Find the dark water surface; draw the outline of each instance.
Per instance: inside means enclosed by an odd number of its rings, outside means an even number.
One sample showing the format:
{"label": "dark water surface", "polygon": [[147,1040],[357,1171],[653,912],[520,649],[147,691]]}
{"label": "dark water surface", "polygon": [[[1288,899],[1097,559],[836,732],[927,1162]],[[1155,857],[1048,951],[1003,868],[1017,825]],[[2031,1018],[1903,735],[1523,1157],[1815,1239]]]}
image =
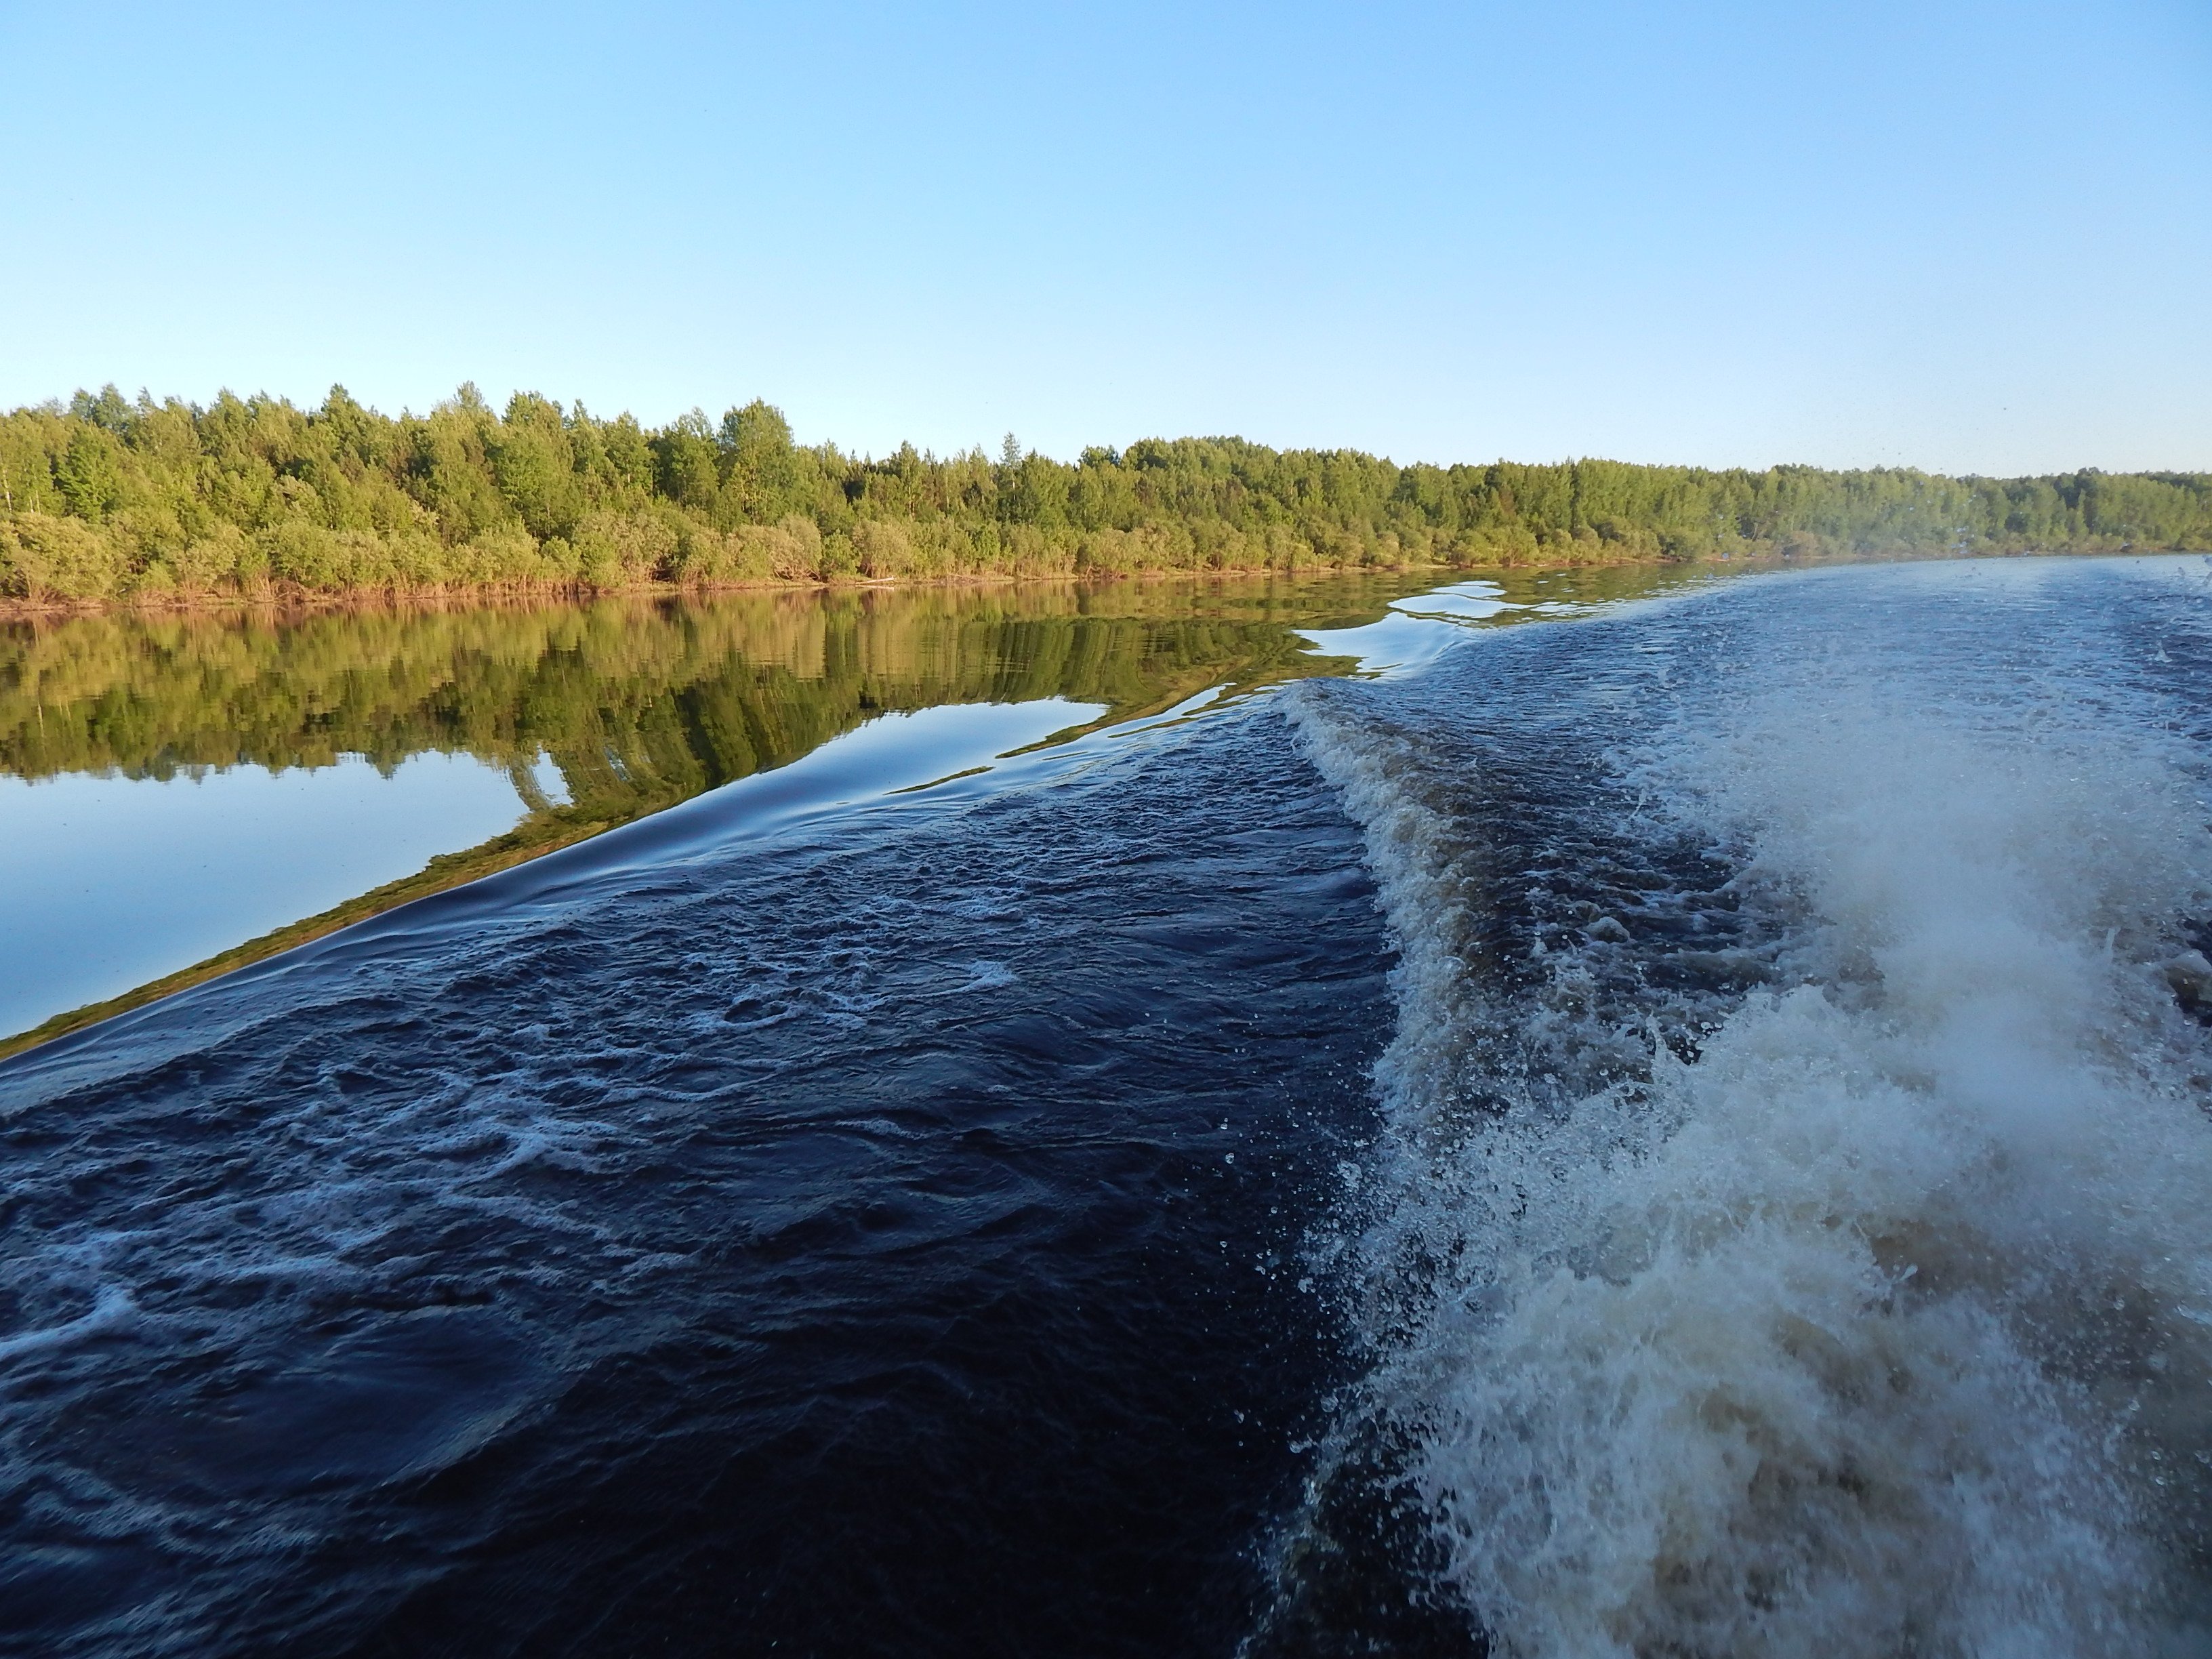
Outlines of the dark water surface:
{"label": "dark water surface", "polygon": [[[907,712],[585,841],[53,1042],[1,1065],[0,1644],[48,1654],[1149,1653],[1955,1654],[2199,1652],[2212,1424],[2205,743],[2212,735],[2212,589],[2201,559],[1866,568],[1765,577],[1550,617],[1470,586],[1413,607],[1461,617],[1323,640],[1402,671],[1209,699],[1284,672],[1196,657],[1121,692],[1062,670],[1004,692],[856,702]],[[1018,711],[1052,696],[1105,711],[1073,742]],[[1372,623],[1380,603],[1273,618],[1322,630]]]}

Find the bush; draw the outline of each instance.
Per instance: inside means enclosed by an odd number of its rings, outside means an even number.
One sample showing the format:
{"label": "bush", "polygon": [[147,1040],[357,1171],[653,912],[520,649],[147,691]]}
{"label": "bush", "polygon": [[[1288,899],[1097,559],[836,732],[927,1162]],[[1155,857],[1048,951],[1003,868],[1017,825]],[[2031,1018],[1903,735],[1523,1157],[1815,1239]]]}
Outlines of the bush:
{"label": "bush", "polygon": [[731,561],[737,580],[772,579],[790,581],[817,580],[823,558],[823,538],[813,520],[800,514],[787,514],[775,526],[749,526],[732,532]]}
{"label": "bush", "polygon": [[681,536],[666,520],[653,514],[599,511],[586,515],[577,525],[573,539],[578,575],[591,586],[609,589],[635,586],[676,574]]}
{"label": "bush", "polygon": [[81,520],[26,512],[0,525],[0,591],[33,602],[93,602],[118,596],[130,574],[128,553],[116,538]]}
{"label": "bush", "polygon": [[905,525],[885,520],[868,520],[856,525],[851,538],[860,574],[877,580],[914,574],[917,562],[912,536]]}
{"label": "bush", "polygon": [[262,534],[261,540],[270,574],[276,580],[295,583],[311,591],[332,592],[350,585],[355,575],[353,552],[338,534],[315,524],[291,518]]}
{"label": "bush", "polygon": [[506,526],[483,531],[457,551],[465,556],[470,580],[489,586],[521,586],[543,585],[561,579],[556,564],[542,551],[535,539],[519,526]]}

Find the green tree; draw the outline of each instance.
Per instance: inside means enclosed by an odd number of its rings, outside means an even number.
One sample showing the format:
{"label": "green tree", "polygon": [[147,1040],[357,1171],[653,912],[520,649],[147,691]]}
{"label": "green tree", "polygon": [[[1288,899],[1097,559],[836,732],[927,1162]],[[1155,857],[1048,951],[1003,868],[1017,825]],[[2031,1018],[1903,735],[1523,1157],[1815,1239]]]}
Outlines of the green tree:
{"label": "green tree", "polygon": [[122,501],[123,487],[118,445],[106,426],[88,422],[78,426],[69,436],[67,446],[54,469],[55,481],[71,514],[97,523]]}

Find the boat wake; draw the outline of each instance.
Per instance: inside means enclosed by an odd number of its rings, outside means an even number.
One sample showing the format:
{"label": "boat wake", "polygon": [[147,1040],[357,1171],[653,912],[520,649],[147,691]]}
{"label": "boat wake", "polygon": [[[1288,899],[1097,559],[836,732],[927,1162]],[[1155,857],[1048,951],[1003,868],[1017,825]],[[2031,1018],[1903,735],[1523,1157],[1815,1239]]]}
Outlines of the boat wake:
{"label": "boat wake", "polygon": [[[2164,572],[2104,570],[1960,593],[1960,577],[1914,570],[1786,580],[1594,623],[1495,636],[1389,701],[1310,687],[1301,705],[1305,744],[1361,823],[1396,940],[1400,1029],[1376,1074],[1386,1127],[1356,1176],[1346,1226],[1318,1240],[1373,1367],[1339,1421],[1336,1477],[1380,1447],[1441,1599],[1496,1652],[1517,1655],[2051,1655],[2201,1651],[2212,1447],[2212,1127],[2206,1118],[2212,860],[2191,682],[2166,650],[2202,652],[2203,595]],[[2102,611],[2051,604],[2058,580],[2096,582]]]}

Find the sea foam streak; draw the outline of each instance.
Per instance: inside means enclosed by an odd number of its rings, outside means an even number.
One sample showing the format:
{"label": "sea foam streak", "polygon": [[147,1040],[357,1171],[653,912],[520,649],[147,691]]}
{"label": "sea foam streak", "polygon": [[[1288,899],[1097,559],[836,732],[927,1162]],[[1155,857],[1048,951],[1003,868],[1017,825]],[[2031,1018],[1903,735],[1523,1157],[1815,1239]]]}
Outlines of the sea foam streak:
{"label": "sea foam streak", "polygon": [[[1378,1356],[1368,1409],[1403,1426],[1455,1589],[1499,1651],[1516,1655],[2080,1655],[2203,1650],[2198,1599],[2212,1404],[2212,1127],[2205,1118],[2204,966],[2179,930],[2205,910],[2212,853],[2188,760],[2145,721],[2020,705],[2006,716],[1893,673],[1789,671],[1767,662],[1750,691],[1690,699],[1617,761],[1672,833],[1728,849],[1742,904],[1767,921],[1767,985],[1685,1014],[1704,1034],[1686,1061],[1657,1043],[1642,1073],[1571,1099],[1537,1086],[1575,1040],[1571,999],[1492,992],[1463,939],[1481,850],[1419,788],[1417,744],[1379,733],[1341,702],[1308,702],[1307,744],[1363,824],[1401,956],[1401,1029],[1378,1074],[1387,1121],[1355,1255]],[[1511,1025],[1531,1060],[1519,1081],[1474,1032]],[[1550,982],[1582,972],[1573,951],[1553,952]],[[1887,696],[1838,696],[1887,677]],[[1588,1043],[1620,1040],[1591,1017]]]}

